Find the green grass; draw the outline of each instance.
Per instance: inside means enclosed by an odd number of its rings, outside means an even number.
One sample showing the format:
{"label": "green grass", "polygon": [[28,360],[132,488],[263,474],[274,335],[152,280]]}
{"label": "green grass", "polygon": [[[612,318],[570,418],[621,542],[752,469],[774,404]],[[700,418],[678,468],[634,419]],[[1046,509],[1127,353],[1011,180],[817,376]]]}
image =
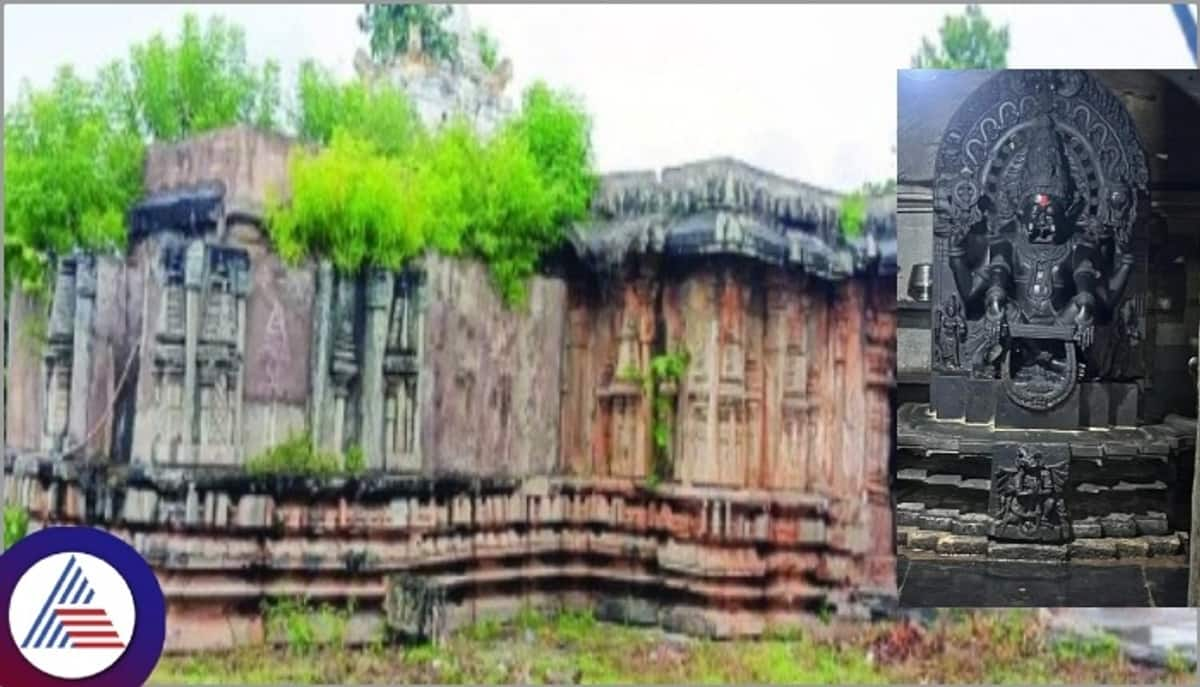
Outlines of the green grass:
{"label": "green grass", "polygon": [[305,432],[291,436],[283,442],[249,458],[246,463],[246,471],[255,476],[280,475],[315,477],[329,477],[359,474],[365,469],[365,457],[360,447],[354,445],[343,455],[314,449],[310,435]]}
{"label": "green grass", "polygon": [[5,508],[3,512],[3,550],[8,549],[27,535],[30,520],[28,512],[21,506],[11,505]]}
{"label": "green grass", "polygon": [[[1180,658],[1168,670],[1150,670],[1129,664],[1111,637],[1055,640],[1030,611],[974,611],[945,617],[923,632],[898,623],[851,624],[840,621],[774,628],[760,640],[713,641],[672,635],[660,630],[601,623],[589,612],[544,613],[528,607],[507,623],[488,618],[456,632],[439,644],[392,646],[381,643],[351,650],[321,639],[320,608],[297,602],[281,602],[267,613],[289,639],[284,647],[245,647],[230,653],[164,658],[154,679],[172,684],[403,684],[407,683],[558,684],[747,684],[939,684],[1158,683],[1192,684],[1194,679]],[[889,641],[903,646],[899,655]]]}

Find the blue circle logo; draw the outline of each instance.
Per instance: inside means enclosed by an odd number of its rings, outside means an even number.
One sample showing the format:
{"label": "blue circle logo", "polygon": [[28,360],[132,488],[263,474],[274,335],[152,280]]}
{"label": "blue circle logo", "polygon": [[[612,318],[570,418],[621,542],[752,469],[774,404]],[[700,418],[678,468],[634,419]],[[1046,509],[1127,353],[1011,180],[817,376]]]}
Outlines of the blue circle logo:
{"label": "blue circle logo", "polygon": [[162,654],[165,637],[165,600],[157,579],[147,562],[124,541],[104,531],[86,527],[54,527],[28,535],[0,557],[0,611],[7,630],[0,632],[0,687],[131,687],[145,684]]}

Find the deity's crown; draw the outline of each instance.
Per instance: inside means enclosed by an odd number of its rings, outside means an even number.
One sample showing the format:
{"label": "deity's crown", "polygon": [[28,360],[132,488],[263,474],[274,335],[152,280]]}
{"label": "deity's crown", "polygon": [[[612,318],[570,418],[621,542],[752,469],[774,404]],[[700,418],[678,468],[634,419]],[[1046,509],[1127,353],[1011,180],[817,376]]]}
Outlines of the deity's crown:
{"label": "deity's crown", "polygon": [[1043,114],[1031,126],[1027,141],[1025,162],[1020,189],[1023,198],[1027,199],[1032,196],[1042,205],[1047,204],[1051,198],[1061,202],[1070,200],[1074,192],[1073,186],[1063,147],[1062,141],[1050,116]]}

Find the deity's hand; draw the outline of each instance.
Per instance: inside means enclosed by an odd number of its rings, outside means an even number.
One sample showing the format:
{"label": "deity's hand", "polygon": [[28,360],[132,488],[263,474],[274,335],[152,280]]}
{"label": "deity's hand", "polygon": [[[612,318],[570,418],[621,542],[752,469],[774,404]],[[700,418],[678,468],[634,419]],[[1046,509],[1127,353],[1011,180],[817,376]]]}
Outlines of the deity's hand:
{"label": "deity's hand", "polygon": [[1003,300],[1001,296],[989,294],[986,304],[984,323],[989,341],[994,344],[998,344],[1003,337],[1005,324]]}
{"label": "deity's hand", "polygon": [[1094,330],[1095,332],[1094,320],[1087,308],[1081,308],[1077,314],[1074,321],[1075,325],[1074,335],[1074,339],[1084,351],[1090,348],[1094,340]]}

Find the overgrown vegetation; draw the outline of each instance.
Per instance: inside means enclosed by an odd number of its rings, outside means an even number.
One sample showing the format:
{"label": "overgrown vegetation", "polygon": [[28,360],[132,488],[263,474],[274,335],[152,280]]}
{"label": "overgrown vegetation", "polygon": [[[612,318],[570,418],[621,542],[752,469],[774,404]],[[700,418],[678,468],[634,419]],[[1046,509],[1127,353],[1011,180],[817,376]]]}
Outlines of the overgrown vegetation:
{"label": "overgrown vegetation", "polygon": [[69,254],[74,248],[100,249],[121,247],[125,237],[125,211],[141,192],[141,168],[145,147],[137,131],[112,114],[122,104],[95,82],[85,80],[68,67],[61,67],[49,89],[37,91],[25,84],[15,104],[5,113],[4,160],[5,277],[7,284],[44,297],[49,289],[48,268],[54,256]]}
{"label": "overgrown vegetation", "polygon": [[280,599],[264,602],[262,609],[267,637],[274,642],[282,641],[287,652],[300,655],[309,654],[319,648],[344,649],[347,645],[348,627],[355,610],[353,602],[343,607],[336,607],[328,603],[316,604],[306,598],[294,599]]}
{"label": "overgrown vegetation", "polygon": [[978,4],[967,4],[963,15],[946,15],[939,30],[939,40],[937,44],[927,38],[923,38],[920,50],[912,57],[912,67],[934,69],[1004,69],[1007,65],[1007,55],[1010,43],[1010,33],[1007,25],[996,27],[986,18]]}
{"label": "overgrown vegetation", "polygon": [[867,215],[865,194],[861,191],[854,191],[841,197],[839,208],[839,225],[842,235],[848,239],[854,239],[862,235]]}
{"label": "overgrown vegetation", "polygon": [[126,212],[141,193],[144,150],[148,142],[177,139],[239,122],[274,129],[280,101],[278,65],[270,61],[258,67],[247,60],[243,29],[214,16],[203,27],[196,15],[188,14],[175,41],[169,41],[160,34],[132,47],[128,63],[117,61],[105,66],[92,80],[82,77],[69,67],[62,67],[50,87],[37,91],[27,85],[5,116],[5,282],[44,296],[48,288],[48,267],[54,259],[75,249],[100,250],[119,248],[124,245]]}
{"label": "overgrown vegetation", "polygon": [[236,123],[246,123],[265,129],[276,129],[280,102],[279,66],[272,60],[256,66],[247,59],[244,30],[219,16],[211,16],[203,27],[198,16],[188,13],[184,18],[179,34],[172,43],[158,33],[144,43],[134,45],[130,52],[129,85],[119,63],[109,68],[105,79],[119,93],[126,91],[127,115],[135,119],[145,133],[155,140],[171,141]]}
{"label": "overgrown vegetation", "polygon": [[[656,355],[651,360],[647,391],[651,400],[653,416],[652,423],[652,432],[655,459],[651,473],[651,487],[670,477],[670,468],[671,444],[674,432],[675,399],[690,361],[690,353],[681,348],[673,352]],[[664,393],[664,387],[670,387],[669,393]]]}
{"label": "overgrown vegetation", "polygon": [[344,455],[315,449],[310,434],[293,434],[283,442],[249,458],[246,462],[246,471],[255,476],[277,475],[315,477],[330,477],[338,475],[357,474],[361,473],[365,467],[365,460],[361,448],[353,446]]}
{"label": "overgrown vegetation", "polygon": [[422,51],[435,58],[453,63],[459,60],[458,36],[446,27],[447,21],[453,16],[454,6],[447,4],[420,4],[401,3],[397,4],[366,4],[358,20],[359,29],[368,35],[372,57],[378,60],[385,60],[409,51],[410,26],[418,26]]}
{"label": "overgrown vegetation", "polygon": [[474,37],[479,53],[482,64],[490,70],[494,70],[497,66],[499,62],[499,45],[495,38],[485,29],[481,28],[474,33]]}
{"label": "overgrown vegetation", "polygon": [[28,532],[30,518],[28,513],[22,506],[10,505],[3,510],[3,549],[6,550],[25,537]]}
{"label": "overgrown vegetation", "polygon": [[596,180],[592,165],[589,119],[575,99],[538,83],[525,92],[521,111],[486,139],[460,118],[430,132],[421,126],[405,96],[383,87],[369,91],[360,85],[339,85],[323,70],[311,64],[301,70],[296,128],[308,139],[327,146],[318,152],[296,151],[291,162],[292,200],[287,204],[271,201],[267,214],[269,230],[281,255],[292,262],[311,255],[328,255],[338,269],[349,274],[368,266],[395,269],[428,250],[477,258],[488,264],[495,285],[508,304],[524,302],[526,283],[544,253],[562,242],[567,225],[585,217]]}
{"label": "overgrown vegetation", "polygon": [[[1104,684],[1159,683],[1191,684],[1195,677],[1181,665],[1160,671],[1132,665],[1105,636],[1082,641],[1073,648],[1055,650],[1056,640],[1030,611],[970,611],[944,617],[927,629],[904,622],[813,624],[770,634],[758,640],[710,641],[600,622],[589,612],[546,614],[527,608],[511,621],[484,620],[455,634],[439,645],[421,644],[398,648],[379,643],[366,648],[351,649],[308,641],[311,620],[293,620],[297,640],[284,649],[242,648],[232,653],[163,658],[154,679],[162,683],[207,684],[460,684],[464,683],[505,684],[727,684],[750,683],[793,684]],[[276,616],[296,619],[296,612]]]}

